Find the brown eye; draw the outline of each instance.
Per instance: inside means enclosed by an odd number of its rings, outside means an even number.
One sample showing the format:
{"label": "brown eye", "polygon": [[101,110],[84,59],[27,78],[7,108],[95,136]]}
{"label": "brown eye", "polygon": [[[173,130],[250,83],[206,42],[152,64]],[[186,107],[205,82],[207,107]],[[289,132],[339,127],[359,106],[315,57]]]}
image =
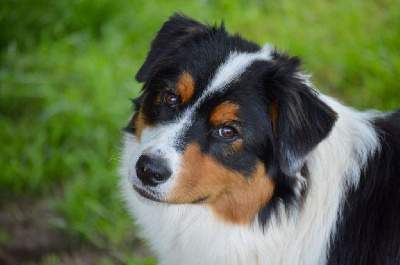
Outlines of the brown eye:
{"label": "brown eye", "polygon": [[226,139],[230,139],[236,136],[236,132],[234,128],[230,126],[225,126],[221,128],[220,128],[218,132],[219,136]]}
{"label": "brown eye", "polygon": [[177,96],[175,94],[171,93],[166,93],[164,97],[164,101],[167,106],[171,108],[177,107],[176,106],[179,102],[179,100]]}

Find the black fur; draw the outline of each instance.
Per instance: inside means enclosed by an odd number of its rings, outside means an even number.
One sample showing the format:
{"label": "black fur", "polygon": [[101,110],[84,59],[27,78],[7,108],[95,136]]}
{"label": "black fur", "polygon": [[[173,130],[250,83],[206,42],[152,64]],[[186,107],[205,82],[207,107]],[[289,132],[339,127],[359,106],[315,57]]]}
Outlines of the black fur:
{"label": "black fur", "polygon": [[279,161],[281,170],[288,175],[292,175],[300,170],[304,163],[305,156],[321,141],[328,135],[336,120],[336,113],[328,106],[319,99],[314,91],[304,83],[306,81],[295,75],[301,73],[300,66],[301,62],[298,57],[289,58],[286,54],[275,52],[275,62],[268,70],[265,76],[265,84],[269,91],[269,96],[273,100],[277,100],[278,104],[278,124],[277,132],[279,144]]}
{"label": "black fur", "polygon": [[361,176],[359,185],[356,189],[352,189],[347,196],[335,236],[332,241],[328,264],[333,265],[339,265],[344,264],[348,265],[369,264],[389,265],[400,264],[400,110],[393,114],[375,120],[375,127],[380,136],[381,150],[371,157],[367,167]]}
{"label": "black fur", "polygon": [[165,23],[152,43],[150,51],[145,62],[138,72],[136,76],[137,81],[142,82],[149,81],[150,78],[166,58],[173,55],[174,51],[184,44],[187,40],[195,38],[200,35],[205,35],[209,34],[210,28],[196,21],[181,14],[175,14],[170,20]]}

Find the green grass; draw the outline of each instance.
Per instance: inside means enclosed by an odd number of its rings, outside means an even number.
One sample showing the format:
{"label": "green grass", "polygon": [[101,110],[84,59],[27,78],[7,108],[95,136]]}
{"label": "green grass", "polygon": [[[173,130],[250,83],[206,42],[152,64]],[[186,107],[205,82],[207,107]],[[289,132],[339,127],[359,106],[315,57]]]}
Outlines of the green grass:
{"label": "green grass", "polygon": [[174,12],[181,11],[194,18],[212,23],[225,20],[227,28],[261,44],[267,42],[304,58],[306,71],[313,73],[313,81],[317,88],[360,109],[375,108],[382,110],[392,110],[400,106],[400,87],[396,79],[400,74],[400,2],[396,0],[366,1],[337,0],[234,1],[230,0],[181,1],[75,0],[71,1],[33,0],[5,0],[0,2],[0,166],[0,198],[3,203],[22,195],[31,198],[45,198],[61,216],[51,223],[68,234],[74,242],[91,243],[103,248],[121,250],[120,261],[125,264],[146,264],[150,262],[128,257],[129,249],[126,245],[134,235],[135,230],[119,199],[117,184],[117,169],[121,135],[120,129],[124,127],[131,112],[129,98],[137,96],[141,85],[135,82],[134,75],[143,62],[152,39],[164,21]]}

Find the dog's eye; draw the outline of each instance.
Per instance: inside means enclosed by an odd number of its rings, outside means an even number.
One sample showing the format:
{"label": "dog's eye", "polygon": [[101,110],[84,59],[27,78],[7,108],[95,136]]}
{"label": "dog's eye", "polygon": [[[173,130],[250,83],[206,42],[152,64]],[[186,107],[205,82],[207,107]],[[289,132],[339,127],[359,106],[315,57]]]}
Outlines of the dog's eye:
{"label": "dog's eye", "polygon": [[233,127],[229,126],[223,126],[225,127],[221,127],[218,132],[219,136],[225,139],[230,139],[234,138],[237,134],[235,129]]}
{"label": "dog's eye", "polygon": [[164,102],[168,107],[173,108],[177,106],[179,102],[179,100],[178,96],[173,93],[168,92],[168,93],[165,94],[164,98]]}

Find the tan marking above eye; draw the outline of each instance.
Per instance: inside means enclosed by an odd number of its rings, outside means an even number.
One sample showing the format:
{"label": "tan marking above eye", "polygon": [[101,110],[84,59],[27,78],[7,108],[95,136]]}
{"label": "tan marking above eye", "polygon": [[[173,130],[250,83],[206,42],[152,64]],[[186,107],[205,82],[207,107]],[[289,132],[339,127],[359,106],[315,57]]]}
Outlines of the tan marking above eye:
{"label": "tan marking above eye", "polygon": [[238,115],[239,109],[239,105],[228,101],[222,103],[215,108],[212,113],[210,117],[210,120],[211,124],[216,125],[221,125],[229,123],[233,121],[235,121],[239,120]]}
{"label": "tan marking above eye", "polygon": [[196,203],[205,198],[204,204],[208,205],[216,216],[220,219],[227,222],[237,224],[249,224],[257,214],[260,209],[266,205],[272,196],[275,188],[275,184],[266,173],[263,165],[259,161],[252,176],[244,176],[223,166],[213,158],[201,152],[200,147],[196,142],[188,145],[182,157],[181,172],[176,177],[176,183],[174,187],[167,195],[167,202],[183,204],[188,203]]}
{"label": "tan marking above eye", "polygon": [[192,97],[194,93],[195,85],[193,77],[188,73],[187,72],[183,72],[178,80],[176,84],[176,89],[178,94],[179,94],[181,101],[185,104],[189,102]]}

